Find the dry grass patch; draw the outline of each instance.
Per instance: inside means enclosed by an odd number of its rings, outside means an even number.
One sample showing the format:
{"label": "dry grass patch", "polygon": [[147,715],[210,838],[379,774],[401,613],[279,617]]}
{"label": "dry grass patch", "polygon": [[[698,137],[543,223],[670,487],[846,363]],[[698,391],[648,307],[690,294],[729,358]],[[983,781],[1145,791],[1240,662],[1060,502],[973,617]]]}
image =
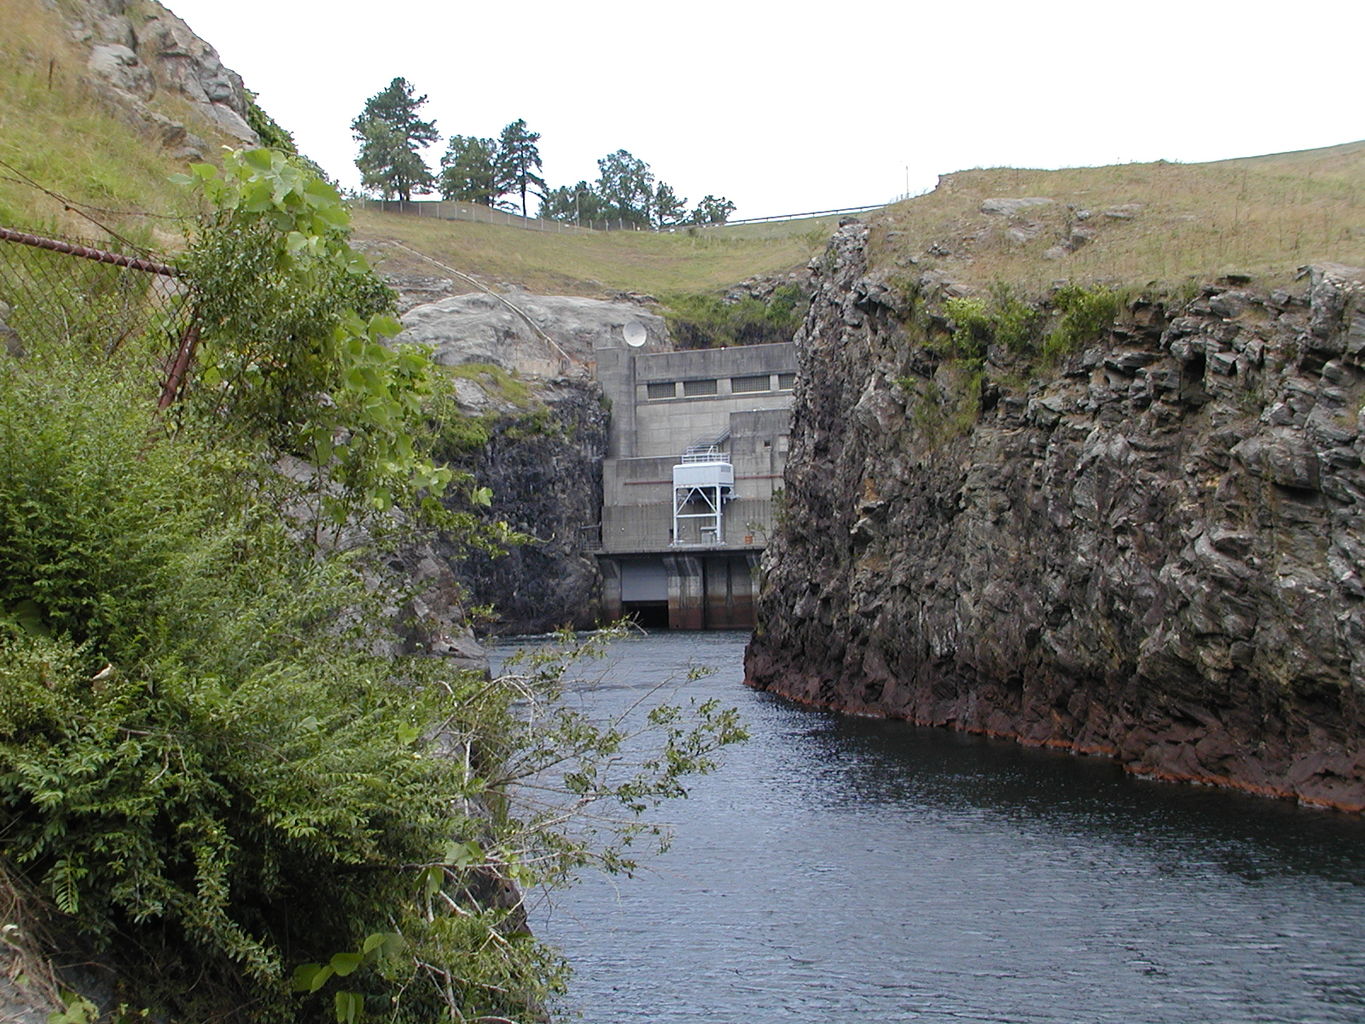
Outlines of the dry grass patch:
{"label": "dry grass patch", "polygon": [[[876,263],[941,269],[955,279],[979,286],[999,279],[1033,290],[1059,280],[1119,285],[1172,284],[1239,273],[1266,285],[1286,283],[1300,265],[1325,261],[1365,265],[1365,141],[1324,149],[1203,164],[1150,163],[1049,171],[1002,169],[976,170],[945,176],[933,193],[894,206],[873,219]],[[1008,215],[982,213],[984,199],[1034,197],[1053,200],[1052,204],[1027,207]]]}
{"label": "dry grass patch", "polygon": [[[939,268],[955,280],[980,286],[1001,280],[1033,293],[1060,281],[1142,287],[1153,283],[1170,287],[1240,273],[1263,285],[1287,284],[1301,265],[1326,261],[1365,265],[1365,141],[1324,149],[1199,164],[1148,163],[1058,170],[988,169],[946,174],[934,192],[864,216],[873,226],[873,266],[902,268],[908,274]],[[789,271],[821,251],[837,217],[660,234],[628,232],[560,234],[465,222],[439,222],[362,210],[356,217],[359,238],[366,241],[398,240],[453,267],[493,282],[513,282],[534,291],[599,296],[618,291],[641,291],[658,295],[714,292],[748,276]],[[1002,197],[1038,197],[1052,201],[1006,214],[982,213],[984,200]],[[384,260],[390,270],[430,275],[430,266],[391,250]]]}

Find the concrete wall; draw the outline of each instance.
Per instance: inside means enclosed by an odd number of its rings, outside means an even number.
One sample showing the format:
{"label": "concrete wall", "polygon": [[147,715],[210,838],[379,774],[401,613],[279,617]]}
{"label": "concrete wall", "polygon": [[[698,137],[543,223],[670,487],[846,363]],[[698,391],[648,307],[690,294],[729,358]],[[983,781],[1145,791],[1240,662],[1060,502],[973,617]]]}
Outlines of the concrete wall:
{"label": "concrete wall", "polygon": [[[601,556],[604,585],[604,612],[607,617],[637,616],[648,624],[673,629],[710,629],[751,628],[755,621],[757,554],[737,554],[720,552],[635,556]],[[661,592],[652,584],[656,578],[663,584]]]}
{"label": "concrete wall", "polygon": [[[612,422],[609,458],[677,457],[689,443],[724,432],[731,414],[790,409],[796,366],[795,346],[788,343],[677,352],[648,353],[632,350],[614,337],[607,337],[595,349],[598,378],[611,404]],[[735,391],[737,377],[740,387],[755,387],[755,378],[766,378],[769,386],[763,391]],[[714,384],[715,394],[689,394]]]}
{"label": "concrete wall", "polygon": [[[663,614],[656,601],[629,601],[630,581],[661,570],[666,576],[667,618],[670,628],[739,628],[753,625],[754,567],[773,527],[773,492],[780,487],[787,456],[790,410],[796,367],[794,345],[780,344],[652,354],[627,348],[619,338],[605,338],[596,350],[597,373],[611,406],[610,440],[604,468],[600,561],[604,579],[603,605],[608,616],[635,611]],[[698,520],[683,521],[677,538],[673,532],[673,470],[689,445],[715,440],[734,468],[733,498],[724,504],[722,539],[700,534]]]}

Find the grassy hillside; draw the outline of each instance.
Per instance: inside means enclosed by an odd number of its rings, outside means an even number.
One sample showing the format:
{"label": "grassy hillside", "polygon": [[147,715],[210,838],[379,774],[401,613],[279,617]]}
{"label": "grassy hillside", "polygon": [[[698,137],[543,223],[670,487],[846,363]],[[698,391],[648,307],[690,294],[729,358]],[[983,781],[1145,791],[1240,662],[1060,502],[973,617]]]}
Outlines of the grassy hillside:
{"label": "grassy hillside", "polygon": [[[42,0],[5,0],[5,28],[0,43],[0,225],[99,239],[101,230],[44,189],[68,199],[123,236],[158,249],[174,249],[183,244],[182,217],[189,212],[189,196],[166,179],[184,168],[156,143],[138,132],[118,107],[102,97],[86,67],[88,48],[72,40],[60,11]],[[495,282],[505,282],[540,291],[595,295],[613,291],[686,292],[717,290],[753,274],[784,270],[806,261],[823,243],[824,229],[749,233],[736,228],[696,236],[636,234],[551,235],[476,224],[439,224],[362,212],[356,223],[361,241],[400,240],[457,268]],[[213,149],[226,139],[195,115],[186,102],[162,92],[148,105],[204,137]],[[431,275],[430,265],[389,250],[390,269]],[[132,0],[130,14],[137,15],[138,0]]]}
{"label": "grassy hillside", "polygon": [[[1035,291],[1061,280],[1119,285],[1169,284],[1241,273],[1266,286],[1287,283],[1302,264],[1326,261],[1365,265],[1365,141],[1330,148],[1201,164],[1147,163],[1058,170],[986,169],[946,174],[935,191],[863,217],[873,224],[874,263],[914,270],[939,269],[955,280],[975,286],[1001,280]],[[748,275],[785,271],[801,264],[817,252],[838,221],[834,218],[722,228],[695,234],[540,234],[507,227],[426,220],[367,211],[356,218],[362,239],[379,242],[395,239],[461,270],[535,290],[590,295],[625,289],[659,294],[716,291]],[[982,212],[983,201],[994,198],[1041,198],[1053,201],[1004,214]],[[389,249],[391,269],[430,274],[431,268]]]}
{"label": "grassy hillside", "polygon": [[[1053,171],[990,169],[947,174],[934,192],[872,214],[876,262],[914,272],[934,268],[970,285],[1003,280],[1034,290],[1059,280],[1144,284],[1244,273],[1264,283],[1283,283],[1302,264],[1319,261],[1365,264],[1365,141],[1326,149],[1201,164],[1138,164]],[[163,249],[179,246],[188,197],[165,180],[179,166],[165,151],[136,131],[88,80],[85,48],[71,40],[59,11],[43,0],[6,0],[0,60],[0,223],[92,237],[96,228],[24,180],[25,176],[84,205],[121,233]],[[553,234],[462,222],[437,222],[362,210],[356,217],[358,239],[392,271],[431,275],[433,267],[383,243],[397,240],[466,273],[539,291],[591,295],[634,290],[658,295],[715,292],[746,277],[793,269],[819,251],[837,218],[727,227],[690,234],[609,233]],[[1044,197],[1055,201],[1007,215],[982,213],[982,201],[1001,197]],[[160,93],[151,104],[176,121],[193,119],[186,102]],[[190,126],[213,146],[224,139],[194,118]],[[131,0],[135,17],[145,0]]]}
{"label": "grassy hillside", "polygon": [[[945,176],[933,193],[895,205],[873,219],[878,263],[916,269],[939,269],[955,280],[981,285],[1000,279],[1030,289],[1063,280],[1131,285],[1213,278],[1231,273],[1245,274],[1264,284],[1283,284],[1305,263],[1328,261],[1365,266],[1365,141],[1330,148],[1200,164],[1149,163],[1050,171],[1003,169],[972,170]],[[984,199],[1034,197],[1056,200],[1053,204],[1030,206],[1011,215],[982,213]],[[1055,247],[1082,232],[1089,235],[1073,252],[1059,252]]]}
{"label": "grassy hillside", "polygon": [[401,242],[448,265],[491,281],[515,283],[535,292],[598,296],[614,291],[636,291],[657,294],[716,291],[752,275],[786,271],[802,264],[822,248],[828,232],[821,227],[813,232],[804,222],[783,235],[772,231],[769,237],[749,237],[739,228],[665,234],[642,232],[544,233],[497,225],[433,220],[366,210],[355,214],[357,237],[373,255],[383,253],[382,270],[431,275],[431,266],[383,245],[391,240]]}
{"label": "grassy hillside", "polygon": [[[88,237],[99,235],[96,227],[23,179],[30,178],[50,190],[96,209],[95,216],[122,233],[161,248],[181,243],[182,233],[175,217],[186,212],[187,196],[165,179],[181,168],[154,142],[139,134],[89,80],[87,49],[71,40],[62,16],[42,0],[5,0],[5,29],[0,35],[0,159],[10,167],[0,166],[0,224],[41,228]],[[175,120],[189,121],[188,104],[162,95],[149,105]],[[196,118],[189,127],[215,146],[222,139]]]}

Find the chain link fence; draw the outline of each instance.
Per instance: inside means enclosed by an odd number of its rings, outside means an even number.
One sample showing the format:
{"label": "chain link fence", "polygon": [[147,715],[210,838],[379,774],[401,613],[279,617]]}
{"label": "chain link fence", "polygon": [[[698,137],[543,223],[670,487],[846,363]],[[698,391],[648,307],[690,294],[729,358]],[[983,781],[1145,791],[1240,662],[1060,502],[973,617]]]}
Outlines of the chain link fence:
{"label": "chain link fence", "polygon": [[0,344],[13,356],[35,347],[67,346],[74,351],[111,355],[132,338],[145,338],[155,352],[165,352],[167,380],[163,388],[163,405],[173,396],[183,374],[182,359],[194,342],[188,286],[176,267],[143,250],[67,238],[56,238],[0,226]]}
{"label": "chain link fence", "polygon": [[381,200],[358,197],[348,200],[353,209],[373,211],[442,220],[453,220],[492,224],[553,233],[585,234],[597,229],[610,230],[617,226],[616,222],[599,221],[592,224],[579,225],[531,217],[523,217],[517,214],[472,203],[443,200],[419,200],[415,201]]}

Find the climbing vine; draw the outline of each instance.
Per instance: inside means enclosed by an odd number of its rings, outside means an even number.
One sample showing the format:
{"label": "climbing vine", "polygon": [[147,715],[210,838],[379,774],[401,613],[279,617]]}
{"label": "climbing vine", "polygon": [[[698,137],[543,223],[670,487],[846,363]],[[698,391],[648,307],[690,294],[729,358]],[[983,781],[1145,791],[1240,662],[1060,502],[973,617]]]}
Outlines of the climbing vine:
{"label": "climbing vine", "polygon": [[435,463],[421,445],[420,411],[442,381],[424,351],[389,343],[401,327],[392,315],[393,295],[349,244],[349,213],[333,188],[295,160],[271,149],[227,154],[222,169],[203,163],[176,179],[200,192],[207,206],[186,259],[201,336],[196,372],[190,379],[185,400],[189,413],[267,446],[267,451],[304,457],[315,470],[308,476],[317,522],[336,528],[369,512],[383,512],[398,504],[438,510],[438,498],[452,478],[448,469]]}

